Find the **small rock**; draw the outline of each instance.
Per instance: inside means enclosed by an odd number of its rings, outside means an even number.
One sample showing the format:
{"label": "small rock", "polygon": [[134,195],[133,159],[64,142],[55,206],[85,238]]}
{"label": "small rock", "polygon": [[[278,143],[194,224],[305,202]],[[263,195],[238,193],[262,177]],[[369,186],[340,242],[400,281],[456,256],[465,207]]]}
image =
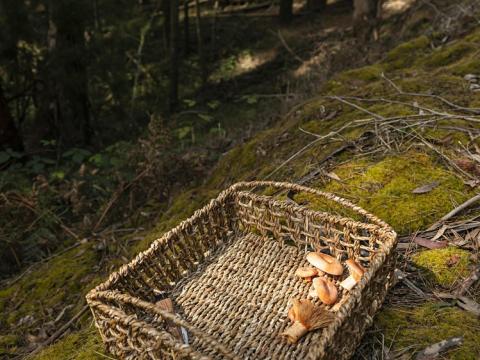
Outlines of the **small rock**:
{"label": "small rock", "polygon": [[464,79],[467,81],[474,82],[478,81],[479,76],[474,74],[468,74],[464,76]]}
{"label": "small rock", "polygon": [[475,91],[479,91],[480,89],[480,85],[478,84],[470,84],[470,90]]}

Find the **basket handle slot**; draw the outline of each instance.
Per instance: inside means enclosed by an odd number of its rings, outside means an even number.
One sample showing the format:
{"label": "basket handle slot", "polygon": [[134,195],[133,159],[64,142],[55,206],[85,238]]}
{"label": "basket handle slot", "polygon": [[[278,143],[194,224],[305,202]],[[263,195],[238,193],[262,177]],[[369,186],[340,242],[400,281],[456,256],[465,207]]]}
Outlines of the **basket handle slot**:
{"label": "basket handle slot", "polygon": [[286,182],[264,181],[253,181],[251,182],[240,182],[233,185],[222,193],[219,197],[230,195],[232,193],[241,190],[248,190],[252,191],[258,187],[272,187],[281,190],[290,190],[298,192],[306,192],[335,202],[345,207],[350,209],[363,216],[371,222],[389,231],[394,231],[388,224],[359,206],[346,199],[340,197],[331,193],[325,192],[301,185]]}
{"label": "basket handle slot", "polygon": [[154,304],[142,300],[131,295],[114,290],[107,290],[105,291],[101,291],[95,292],[89,296],[89,301],[94,300],[108,300],[128,304],[154,314],[158,315],[162,318],[174,324],[185,328],[194,336],[202,339],[206,343],[224,356],[225,358],[230,359],[238,360],[240,359],[223,345],[208,335],[203,331],[197,328],[181,318],[177,315],[159,308]]}

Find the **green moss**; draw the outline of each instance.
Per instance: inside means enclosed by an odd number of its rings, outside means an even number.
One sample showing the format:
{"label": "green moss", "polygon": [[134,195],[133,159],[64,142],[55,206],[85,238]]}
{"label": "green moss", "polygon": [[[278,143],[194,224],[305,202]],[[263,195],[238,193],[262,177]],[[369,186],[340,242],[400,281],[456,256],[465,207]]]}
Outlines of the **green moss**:
{"label": "green moss", "polygon": [[71,334],[67,336],[53,345],[45,349],[34,358],[36,360],[83,360],[105,359],[111,357],[104,354],[104,348],[96,329],[92,328]]}
{"label": "green moss", "polygon": [[411,352],[416,352],[421,350],[428,346],[451,337],[455,337],[462,336],[464,340],[462,345],[449,351],[447,355],[448,359],[462,360],[475,359],[480,357],[480,334],[479,330],[480,324],[479,320],[467,312],[454,307],[443,307],[437,303],[427,303],[417,307],[399,307],[383,309],[376,318],[376,325],[383,330],[385,337],[385,342],[388,346],[393,343],[393,350],[399,350],[408,348],[412,348]]}
{"label": "green moss", "polygon": [[469,259],[470,253],[467,251],[453,247],[448,247],[443,249],[426,250],[414,255],[412,259],[413,263],[422,269],[424,273],[430,281],[435,282],[445,287],[451,287],[458,280],[469,275]]}
{"label": "green moss", "polygon": [[448,65],[453,63],[459,60],[466,55],[466,54],[475,50],[475,46],[464,42],[459,42],[459,43],[445,47],[432,53],[423,63],[429,68],[436,68]]}
{"label": "green moss", "polygon": [[0,315],[0,323],[6,323],[11,326],[15,325],[21,318],[27,315],[33,315],[37,320],[43,313],[40,309],[54,308],[60,304],[83,304],[83,294],[88,290],[88,286],[95,276],[91,269],[97,264],[98,260],[92,244],[86,244],[69,251],[49,261],[12,286],[0,292],[0,305],[3,310]]}
{"label": "green moss", "polygon": [[[459,203],[467,199],[470,193],[466,190],[462,180],[439,165],[428,154],[411,152],[400,156],[392,156],[378,162],[356,161],[335,168],[334,172],[341,178],[342,182],[333,181],[325,186],[325,190],[330,191],[351,199],[358,204],[392,225],[400,234],[407,233],[426,227],[440,216],[451,210],[453,200]],[[413,194],[411,190],[434,181],[440,181],[439,186],[426,194]],[[302,195],[297,200],[312,202],[316,208],[330,210],[325,208],[325,204],[307,195]]]}
{"label": "green moss", "polygon": [[347,80],[353,80],[351,79],[361,80],[367,82],[374,81],[380,79],[380,76],[383,71],[382,65],[378,64],[367,66],[364,67],[347,71],[341,73],[338,79]]}
{"label": "green moss", "polygon": [[5,335],[0,335],[0,354],[5,354],[10,352],[14,353],[16,347],[20,340],[18,336],[13,334],[9,334]]}
{"label": "green moss", "polygon": [[400,45],[388,53],[386,59],[384,63],[386,70],[393,70],[408,67],[414,64],[417,59],[419,54],[419,50],[423,50],[428,48],[430,42],[429,38],[425,36],[422,36]]}

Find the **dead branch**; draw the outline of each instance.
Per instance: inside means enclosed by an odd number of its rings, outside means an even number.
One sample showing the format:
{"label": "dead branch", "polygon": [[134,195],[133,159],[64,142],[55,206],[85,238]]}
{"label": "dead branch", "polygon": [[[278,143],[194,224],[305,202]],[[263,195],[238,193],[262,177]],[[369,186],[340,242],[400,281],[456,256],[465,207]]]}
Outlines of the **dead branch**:
{"label": "dead branch", "polygon": [[389,83],[400,95],[412,96],[417,97],[424,97],[433,98],[438,100],[449,106],[458,110],[466,111],[467,112],[471,112],[475,114],[480,114],[480,109],[476,108],[470,108],[461,106],[451,102],[443,97],[437,95],[421,93],[409,92],[405,92],[382,72],[381,77]]}
{"label": "dead branch", "polygon": [[432,231],[436,229],[442,225],[443,223],[456,215],[460,212],[469,207],[475,203],[480,200],[480,194],[478,194],[463,203],[455,208],[444,216],[439,220],[427,229],[427,231]]}
{"label": "dead branch", "polygon": [[454,293],[457,296],[462,296],[466,293],[467,293],[471,286],[473,286],[480,278],[480,266],[477,266],[471,273],[462,283],[459,287]]}
{"label": "dead branch", "polygon": [[453,337],[434,344],[426,348],[422,352],[418,353],[415,359],[418,360],[430,360],[438,357],[439,354],[453,347],[456,347],[461,345],[463,341],[463,337]]}

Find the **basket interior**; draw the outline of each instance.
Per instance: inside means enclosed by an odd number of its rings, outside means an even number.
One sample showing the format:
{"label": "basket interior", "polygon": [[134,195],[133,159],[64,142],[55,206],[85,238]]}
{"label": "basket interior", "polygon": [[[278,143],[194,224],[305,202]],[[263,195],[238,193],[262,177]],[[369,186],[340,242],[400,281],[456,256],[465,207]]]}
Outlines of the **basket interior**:
{"label": "basket interior", "polygon": [[[182,317],[197,328],[218,340],[236,355],[245,359],[298,359],[305,358],[311,345],[321,336],[321,330],[310,333],[296,345],[289,345],[280,335],[289,325],[287,314],[289,300],[293,298],[306,298],[311,285],[300,280],[294,274],[298,267],[307,265],[304,251],[276,240],[249,234],[237,239],[204,268],[182,281],[172,292],[172,297]],[[191,345],[199,351],[209,356],[216,357],[216,352],[198,338],[191,338]],[[339,296],[345,296],[341,291]]]}

